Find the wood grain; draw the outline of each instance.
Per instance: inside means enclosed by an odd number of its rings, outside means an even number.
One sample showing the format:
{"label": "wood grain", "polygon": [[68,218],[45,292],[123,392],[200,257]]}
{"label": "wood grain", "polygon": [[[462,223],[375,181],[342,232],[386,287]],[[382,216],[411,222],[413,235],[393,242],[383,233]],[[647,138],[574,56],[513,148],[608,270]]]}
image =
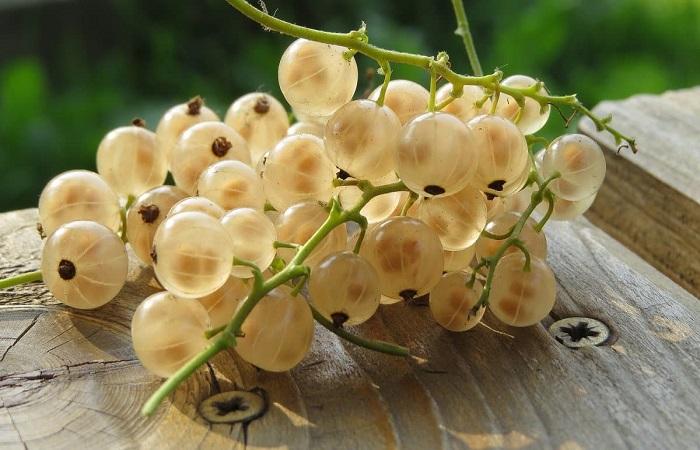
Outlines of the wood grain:
{"label": "wood grain", "polygon": [[[372,353],[352,346],[319,327],[311,354],[290,373],[275,374],[258,371],[239,360],[233,352],[222,354],[179,389],[151,420],[139,417],[138,409],[160,381],[145,372],[134,357],[129,338],[129,317],[140,300],[154,290],[150,270],[133,265],[128,284],[116,300],[97,311],[74,311],[57,304],[39,283],[0,292],[0,448],[153,448],[434,449],[470,448],[474,449],[695,448],[700,437],[700,340],[695,325],[700,314],[700,302],[582,218],[573,224],[555,224],[548,230],[551,263],[558,278],[558,302],[552,315],[541,325],[525,329],[508,329],[487,315],[486,323],[514,335],[512,339],[480,327],[464,334],[445,332],[430,319],[427,308],[398,305],[384,306],[372,320],[354,330],[364,335],[401,342],[429,361],[424,364]],[[248,425],[208,425],[196,412],[198,403],[216,391],[259,386],[269,392],[270,412]],[[0,270],[5,275],[37,268],[40,242],[33,228],[36,210],[0,214]],[[550,337],[545,327],[554,319],[574,315],[597,317],[610,324],[619,337],[613,346],[569,350]]]}
{"label": "wood grain", "polygon": [[579,128],[602,144],[606,150],[607,173],[606,180],[587,216],[593,222],[696,296],[700,296],[700,172],[700,87],[670,92],[658,96],[638,95],[622,101],[604,102],[593,109],[600,116],[612,114],[614,126],[637,139],[640,150],[636,155],[625,149],[617,155],[617,147],[608,133],[597,133],[592,122],[587,119],[580,121]]}

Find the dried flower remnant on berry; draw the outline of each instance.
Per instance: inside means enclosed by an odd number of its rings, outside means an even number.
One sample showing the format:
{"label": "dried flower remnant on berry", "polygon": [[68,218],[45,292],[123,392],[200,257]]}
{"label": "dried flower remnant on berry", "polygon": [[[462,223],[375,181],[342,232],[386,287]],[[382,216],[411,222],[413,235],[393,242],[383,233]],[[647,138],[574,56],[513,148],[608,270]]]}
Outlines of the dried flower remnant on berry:
{"label": "dried flower remnant on berry", "polygon": [[270,104],[266,96],[263,95],[258,98],[254,106],[254,111],[259,114],[263,114],[267,113],[270,109]]}
{"label": "dried flower remnant on berry", "polygon": [[139,208],[138,213],[141,216],[144,223],[152,223],[158,219],[160,212],[160,210],[157,205],[153,204],[148,205],[143,205]]}
{"label": "dried flower remnant on berry", "polygon": [[190,100],[187,104],[187,114],[193,116],[199,115],[204,102],[200,96],[196,96]]}
{"label": "dried flower remnant on berry", "polygon": [[224,137],[217,137],[212,144],[212,152],[218,157],[222,157],[226,155],[228,151],[232,148],[232,143]]}
{"label": "dried flower remnant on berry", "polygon": [[59,262],[58,269],[58,273],[60,277],[64,280],[70,280],[74,278],[76,274],[76,267],[72,262],[65,259],[63,259]]}

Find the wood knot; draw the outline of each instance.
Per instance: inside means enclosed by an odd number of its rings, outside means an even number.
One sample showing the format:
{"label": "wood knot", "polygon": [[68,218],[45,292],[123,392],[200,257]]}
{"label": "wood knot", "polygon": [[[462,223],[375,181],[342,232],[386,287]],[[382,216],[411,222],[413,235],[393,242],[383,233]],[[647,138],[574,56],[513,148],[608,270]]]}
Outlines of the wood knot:
{"label": "wood knot", "polygon": [[206,399],[200,404],[199,409],[200,414],[208,421],[212,423],[248,423],[264,415],[268,408],[268,401],[266,392],[261,388],[255,388],[249,391],[229,391],[216,394]]}
{"label": "wood knot", "polygon": [[549,327],[549,331],[558,342],[570,348],[578,348],[592,346],[599,346],[608,343],[611,335],[610,331],[607,325],[600,321],[595,319],[583,317],[570,317],[555,322]]}

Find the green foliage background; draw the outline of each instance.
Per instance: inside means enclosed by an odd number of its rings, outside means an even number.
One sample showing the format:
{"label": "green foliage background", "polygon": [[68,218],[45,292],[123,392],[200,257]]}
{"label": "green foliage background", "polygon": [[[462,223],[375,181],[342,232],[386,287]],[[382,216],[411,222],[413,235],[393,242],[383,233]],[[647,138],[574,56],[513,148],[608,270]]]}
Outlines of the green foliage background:
{"label": "green foliage background", "polygon": [[[275,77],[278,60],[289,39],[260,29],[221,0],[0,0],[0,211],[34,206],[43,185],[54,175],[69,168],[94,168],[94,153],[103,134],[139,115],[154,128],[163,109],[199,93],[222,115],[229,103],[245,92],[261,89],[280,96]],[[588,105],[641,92],[655,93],[700,83],[700,0],[465,0],[484,70],[500,67],[506,74],[523,73],[542,79],[555,93],[577,93]],[[267,7],[279,17],[332,31],[348,31],[366,20],[372,42],[399,50],[432,54],[447,49],[457,70],[467,71],[467,61],[459,40],[451,33],[455,26],[449,0],[309,0],[293,1],[269,0]],[[423,71],[397,66],[395,76],[426,82]],[[544,131],[550,135],[563,131],[559,121]],[[362,70],[372,66],[368,60],[360,57]],[[357,92],[362,92],[370,81],[363,79]]]}

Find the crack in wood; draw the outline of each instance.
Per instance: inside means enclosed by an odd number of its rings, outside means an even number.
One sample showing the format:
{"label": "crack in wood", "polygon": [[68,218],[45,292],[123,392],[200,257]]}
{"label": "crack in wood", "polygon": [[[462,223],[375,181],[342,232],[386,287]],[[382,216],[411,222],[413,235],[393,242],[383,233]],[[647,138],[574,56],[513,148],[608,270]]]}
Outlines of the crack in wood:
{"label": "crack in wood", "polygon": [[[4,352],[0,358],[0,362],[2,362],[8,353],[24,336],[37,322],[41,314],[37,314],[33,319],[31,323],[26,327],[14,341],[14,342],[7,347]],[[0,376],[0,381],[2,378]]]}

